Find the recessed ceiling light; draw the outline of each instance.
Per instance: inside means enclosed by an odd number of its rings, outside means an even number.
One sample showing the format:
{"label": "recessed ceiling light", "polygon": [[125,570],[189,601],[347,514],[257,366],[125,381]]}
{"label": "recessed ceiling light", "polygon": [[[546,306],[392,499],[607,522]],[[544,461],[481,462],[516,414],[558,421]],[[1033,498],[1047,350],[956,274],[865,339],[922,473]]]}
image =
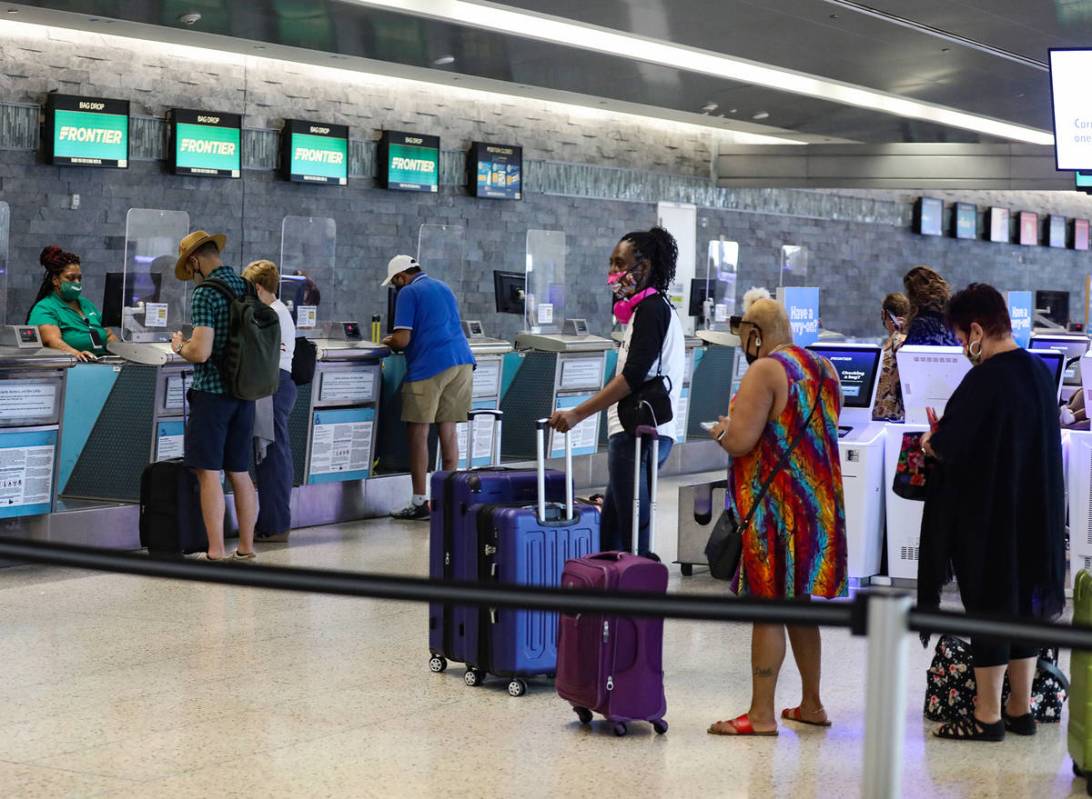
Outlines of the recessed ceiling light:
{"label": "recessed ceiling light", "polygon": [[351,0],[359,5],[384,9],[491,31],[609,55],[628,54],[634,60],[753,85],[906,118],[936,123],[1011,140],[1043,145],[1053,145],[1054,137],[1050,131],[1014,123],[848,83],[758,62],[611,29],[578,23],[558,17],[522,11],[499,5],[457,0]]}
{"label": "recessed ceiling light", "polygon": [[719,106],[717,103],[710,101],[705,104],[701,109],[704,113],[711,113],[719,108]]}
{"label": "recessed ceiling light", "polygon": [[445,55],[440,57],[433,60],[432,64],[435,66],[445,66],[453,64],[455,61],[455,57],[452,55]]}
{"label": "recessed ceiling light", "polygon": [[759,111],[752,116],[752,120],[764,120],[769,118],[770,116],[769,112],[763,111]]}

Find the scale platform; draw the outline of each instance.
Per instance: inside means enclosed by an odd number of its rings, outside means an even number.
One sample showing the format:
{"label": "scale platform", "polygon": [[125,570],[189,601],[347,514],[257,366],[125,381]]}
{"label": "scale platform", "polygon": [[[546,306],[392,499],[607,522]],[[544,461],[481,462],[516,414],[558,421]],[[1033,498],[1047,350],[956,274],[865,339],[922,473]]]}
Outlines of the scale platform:
{"label": "scale platform", "polygon": [[718,331],[702,330],[696,332],[696,337],[702,341],[709,344],[725,347],[739,347],[741,344],[739,337],[727,331]]}
{"label": "scale platform", "polygon": [[590,335],[582,336],[562,334],[536,334],[524,332],[516,335],[516,348],[522,350],[533,350],[558,353],[577,352],[596,352],[608,350],[614,348],[614,342],[610,339]]}

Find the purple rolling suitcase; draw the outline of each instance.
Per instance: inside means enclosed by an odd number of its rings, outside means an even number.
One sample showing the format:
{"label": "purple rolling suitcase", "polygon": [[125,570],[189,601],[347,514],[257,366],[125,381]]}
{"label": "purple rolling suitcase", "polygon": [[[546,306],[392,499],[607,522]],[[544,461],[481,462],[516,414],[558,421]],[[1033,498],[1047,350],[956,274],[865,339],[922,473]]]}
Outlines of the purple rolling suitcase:
{"label": "purple rolling suitcase", "polygon": [[[626,735],[628,722],[639,720],[651,722],[656,732],[662,734],[668,730],[662,666],[663,622],[662,618],[634,618],[596,613],[560,615],[556,685],[559,696],[571,703],[583,724],[591,723],[594,713],[599,713],[614,725],[615,735]],[[604,552],[569,561],[564,568],[562,583],[564,588],[609,591],[667,592],[668,568],[660,562],[623,552]],[[655,428],[638,428],[636,456],[635,483],[640,479],[640,448],[642,435],[651,435],[653,442],[653,465],[658,462],[658,441]],[[649,549],[654,549],[657,478],[652,469]],[[634,485],[633,546],[638,546],[639,489]]]}
{"label": "purple rolling suitcase", "polygon": [[[466,515],[477,515],[477,581],[553,587],[559,587],[566,561],[585,556],[599,550],[599,509],[587,504],[574,505],[572,494],[571,435],[565,434],[565,503],[548,503],[546,497],[545,442],[545,419],[537,422],[537,504],[474,505]],[[487,673],[507,678],[509,695],[519,696],[526,692],[526,677],[555,675],[557,659],[558,615],[552,612],[517,609],[482,609],[476,613],[468,611],[465,629],[468,669],[464,678],[469,686],[479,685]]]}
{"label": "purple rolling suitcase", "polygon": [[[434,473],[431,480],[432,511],[430,518],[430,578],[446,580],[476,580],[478,571],[477,556],[477,514],[468,512],[473,504],[535,502],[538,485],[537,471],[494,468]],[[470,655],[467,649],[467,625],[477,623],[478,612],[475,608],[432,602],[429,609],[429,628],[430,670],[443,673],[449,660],[465,662]],[[564,476],[551,470],[545,476],[546,496],[553,501],[564,496]],[[493,416],[499,428],[501,411],[477,410],[471,412],[471,424],[477,416]],[[473,642],[473,657],[478,657],[476,638]],[[473,441],[473,430],[469,430],[468,441]]]}

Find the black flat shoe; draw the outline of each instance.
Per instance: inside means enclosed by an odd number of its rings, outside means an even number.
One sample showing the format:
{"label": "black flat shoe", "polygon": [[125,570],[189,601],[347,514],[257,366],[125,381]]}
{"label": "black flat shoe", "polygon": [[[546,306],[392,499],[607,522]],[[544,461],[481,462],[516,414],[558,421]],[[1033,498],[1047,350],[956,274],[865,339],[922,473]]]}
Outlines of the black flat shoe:
{"label": "black flat shoe", "polygon": [[1038,725],[1032,713],[1025,714],[1020,716],[1009,716],[1003,713],[1003,720],[1006,730],[1015,734],[1023,736],[1031,736],[1036,734]]}
{"label": "black flat shoe", "polygon": [[989,724],[979,721],[974,716],[945,724],[934,732],[935,737],[951,740],[969,741],[1000,742],[1004,740],[1006,729],[1004,720]]}

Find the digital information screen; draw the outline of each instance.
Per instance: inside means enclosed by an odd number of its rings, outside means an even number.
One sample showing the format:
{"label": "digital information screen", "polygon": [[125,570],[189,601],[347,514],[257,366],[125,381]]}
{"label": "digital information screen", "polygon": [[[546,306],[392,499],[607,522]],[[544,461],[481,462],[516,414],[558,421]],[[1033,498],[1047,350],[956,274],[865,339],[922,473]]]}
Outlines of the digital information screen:
{"label": "digital information screen", "polygon": [[1019,244],[1025,246],[1037,246],[1039,243],[1039,217],[1037,213],[1024,211],[1019,213],[1018,217],[1019,221]]}
{"label": "digital information screen", "polygon": [[1067,220],[1064,216],[1054,215],[1048,216],[1048,246],[1054,248],[1065,248],[1067,244]]}
{"label": "digital information screen", "polygon": [[170,141],[169,148],[171,168],[175,174],[216,177],[239,178],[241,173],[241,116],[237,114],[180,109],[170,111]]}
{"label": "digital information screen", "polygon": [[969,203],[956,203],[954,207],[955,223],[953,227],[955,239],[973,239],[977,238],[977,206]]}
{"label": "digital information screen", "polygon": [[868,408],[871,403],[874,385],[877,378],[882,351],[876,348],[860,349],[813,346],[808,348],[831,361],[838,373],[844,398],[844,406],[851,408]]}
{"label": "digital information screen", "polygon": [[1092,50],[1067,49],[1049,51],[1057,170],[1092,170],[1092,106],[1089,102],[1088,87],[1088,75],[1092,73]]}
{"label": "digital information screen", "polygon": [[939,199],[923,197],[918,199],[916,211],[917,232],[923,235],[940,236],[942,231],[943,202]]}
{"label": "digital information screen", "polygon": [[522,200],[522,147],[474,142],[468,154],[468,191],[473,196],[481,198],[510,199]]}
{"label": "digital information screen", "polygon": [[989,240],[993,242],[1007,243],[1011,243],[1010,218],[1010,213],[1008,209],[1000,208],[991,208],[989,212]]}
{"label": "digital information screen", "polygon": [[1092,193],[1092,171],[1077,171],[1075,174],[1075,188],[1086,193]]}
{"label": "digital information screen", "polygon": [[1074,250],[1085,251],[1089,250],[1090,228],[1090,222],[1086,219],[1074,219],[1072,225],[1073,225],[1072,246]]}
{"label": "digital information screen", "polygon": [[49,94],[46,106],[46,141],[48,162],[55,165],[127,168],[129,157],[129,117],[130,105],[128,101]]}
{"label": "digital information screen", "polygon": [[390,131],[383,131],[379,145],[379,182],[382,187],[392,190],[438,192],[439,178],[439,137],[419,134]]}
{"label": "digital information screen", "polygon": [[282,132],[282,171],[287,179],[294,182],[347,185],[348,171],[348,126],[288,119]]}

